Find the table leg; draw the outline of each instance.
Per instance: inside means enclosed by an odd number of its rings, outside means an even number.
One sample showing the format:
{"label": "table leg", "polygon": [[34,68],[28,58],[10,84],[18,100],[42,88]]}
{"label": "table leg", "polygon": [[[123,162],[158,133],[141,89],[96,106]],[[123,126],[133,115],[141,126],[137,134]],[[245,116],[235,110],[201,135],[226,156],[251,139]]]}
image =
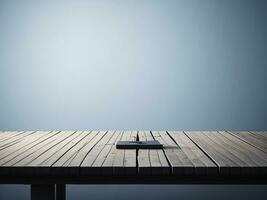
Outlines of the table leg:
{"label": "table leg", "polygon": [[57,184],[55,185],[56,193],[56,200],[65,200],[65,192],[66,188],[65,190],[65,184]]}
{"label": "table leg", "polygon": [[31,187],[31,200],[65,200],[65,184],[32,184]]}
{"label": "table leg", "polygon": [[55,200],[55,185],[53,184],[45,185],[36,184],[32,184],[31,187],[31,200]]}

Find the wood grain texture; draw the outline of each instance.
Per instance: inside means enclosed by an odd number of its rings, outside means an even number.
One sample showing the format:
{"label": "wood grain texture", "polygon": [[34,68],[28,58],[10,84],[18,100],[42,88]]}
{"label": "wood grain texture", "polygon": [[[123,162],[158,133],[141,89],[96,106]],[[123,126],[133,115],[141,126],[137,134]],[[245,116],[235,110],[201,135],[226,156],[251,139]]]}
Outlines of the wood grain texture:
{"label": "wood grain texture", "polygon": [[198,174],[217,174],[217,167],[215,163],[195,144],[183,133],[185,132],[179,132],[169,131],[170,136],[173,138],[176,143],[186,155],[193,164],[195,168],[195,173]]}
{"label": "wood grain texture", "polygon": [[[266,153],[267,153],[267,138],[263,137],[265,136],[260,134],[261,133],[256,133],[256,134],[252,132],[245,131],[241,131],[237,132],[238,131],[232,132],[234,131],[229,131],[227,132],[234,136],[253,146]],[[266,132],[265,134],[267,135]]]}
{"label": "wood grain texture", "polygon": [[220,174],[259,174],[261,173],[266,174],[266,169],[265,171],[267,165],[265,160],[267,156],[262,152],[256,148],[249,144],[239,139],[224,131],[217,132],[217,131],[210,132],[204,131],[206,132],[184,132],[208,154],[219,167]]}
{"label": "wood grain texture", "polygon": [[[170,174],[170,167],[166,158],[163,150],[149,149],[141,149],[139,150],[138,151],[138,170],[139,174],[149,175],[164,174]],[[144,141],[155,140],[153,136],[150,131],[139,131],[138,133],[139,141]]]}
{"label": "wood grain texture", "polygon": [[[0,176],[7,175],[71,175],[86,176],[90,175],[107,176],[173,176],[177,177],[184,176],[206,176],[253,175],[267,175],[267,133],[263,131],[260,132],[254,131],[157,131],[2,131],[0,134]],[[116,142],[121,141],[140,141],[157,140],[163,145],[163,149],[116,149]]]}
{"label": "wood grain texture", "polygon": [[105,146],[93,165],[93,167],[97,167],[101,170],[99,172],[104,175],[132,175],[136,174],[137,167],[136,158],[136,150],[132,150],[116,149],[116,142],[122,140],[135,141],[137,137],[137,131],[117,131],[112,135],[114,135],[109,142],[106,143]]}

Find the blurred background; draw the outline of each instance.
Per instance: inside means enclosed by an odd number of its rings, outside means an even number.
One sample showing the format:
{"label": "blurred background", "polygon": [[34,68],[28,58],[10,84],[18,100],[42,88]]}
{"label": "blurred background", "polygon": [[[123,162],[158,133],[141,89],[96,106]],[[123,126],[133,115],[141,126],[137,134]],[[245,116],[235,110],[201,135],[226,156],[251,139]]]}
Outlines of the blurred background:
{"label": "blurred background", "polygon": [[[141,0],[75,0],[36,0],[0,0],[0,130],[158,130],[267,130],[267,2],[263,0]],[[267,186],[179,185],[164,186],[138,185],[68,185],[67,190],[67,199],[166,199],[168,194],[168,199],[267,199]],[[0,185],[0,199],[30,199],[30,188],[26,185]]]}

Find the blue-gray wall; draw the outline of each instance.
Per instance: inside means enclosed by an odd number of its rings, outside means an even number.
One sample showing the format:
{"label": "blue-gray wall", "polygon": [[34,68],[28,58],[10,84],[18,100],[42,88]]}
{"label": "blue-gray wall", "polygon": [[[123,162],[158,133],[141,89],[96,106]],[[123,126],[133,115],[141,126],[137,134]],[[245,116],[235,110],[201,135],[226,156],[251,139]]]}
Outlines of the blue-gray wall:
{"label": "blue-gray wall", "polygon": [[[84,0],[68,1],[53,0],[49,1],[29,0],[0,0],[0,130],[32,130],[77,129],[81,130],[96,129],[123,129],[228,130],[267,130],[267,2],[258,0],[181,0],[140,0],[88,1]],[[0,190],[0,199],[5,199],[9,187],[3,186]]]}

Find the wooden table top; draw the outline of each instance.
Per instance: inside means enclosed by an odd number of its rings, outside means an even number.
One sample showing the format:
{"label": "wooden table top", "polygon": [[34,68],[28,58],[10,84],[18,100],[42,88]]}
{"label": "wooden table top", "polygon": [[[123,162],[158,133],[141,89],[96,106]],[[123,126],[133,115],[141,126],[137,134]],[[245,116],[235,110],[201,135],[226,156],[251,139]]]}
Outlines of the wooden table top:
{"label": "wooden table top", "polygon": [[[43,177],[61,175],[75,177],[112,177],[167,177],[194,177],[245,176],[267,176],[267,132],[243,131],[236,132],[230,131],[197,131],[193,132],[187,131],[49,131],[5,131],[0,133],[0,177],[17,177],[22,176],[41,177],[38,175],[43,175]],[[116,142],[120,140],[129,140],[136,141],[157,140],[163,145],[163,149],[116,149]]]}

